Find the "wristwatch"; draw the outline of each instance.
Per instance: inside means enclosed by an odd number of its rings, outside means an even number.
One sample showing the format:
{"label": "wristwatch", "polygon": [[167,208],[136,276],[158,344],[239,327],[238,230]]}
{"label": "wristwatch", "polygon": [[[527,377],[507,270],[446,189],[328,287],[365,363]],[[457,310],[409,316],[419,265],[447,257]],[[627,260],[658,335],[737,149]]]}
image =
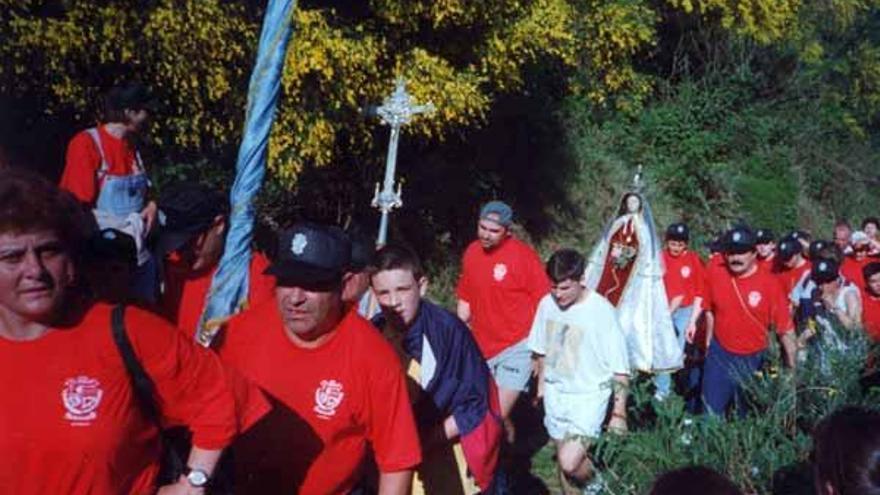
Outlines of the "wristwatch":
{"label": "wristwatch", "polygon": [[195,468],[191,468],[187,467],[185,474],[186,480],[192,487],[197,488],[202,488],[207,486],[210,480],[209,476],[207,472],[201,469]]}

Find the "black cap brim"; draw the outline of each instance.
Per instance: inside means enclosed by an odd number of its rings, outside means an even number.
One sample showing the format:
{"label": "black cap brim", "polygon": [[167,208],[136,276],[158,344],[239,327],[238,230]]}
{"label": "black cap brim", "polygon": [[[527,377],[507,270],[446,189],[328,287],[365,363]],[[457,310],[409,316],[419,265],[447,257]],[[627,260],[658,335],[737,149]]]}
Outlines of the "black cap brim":
{"label": "black cap brim", "polygon": [[341,282],[343,274],[338,271],[320,267],[292,260],[287,260],[279,262],[275,262],[263,272],[275,277],[278,285],[283,286],[300,286],[305,287],[333,285]]}
{"label": "black cap brim", "polygon": [[153,250],[153,251],[157,258],[161,259],[171,253],[180,249],[196,235],[196,232],[186,231],[163,231],[160,235]]}
{"label": "black cap brim", "polygon": [[722,251],[726,254],[743,254],[754,251],[756,249],[754,245],[747,244],[733,243],[725,243],[722,247]]}

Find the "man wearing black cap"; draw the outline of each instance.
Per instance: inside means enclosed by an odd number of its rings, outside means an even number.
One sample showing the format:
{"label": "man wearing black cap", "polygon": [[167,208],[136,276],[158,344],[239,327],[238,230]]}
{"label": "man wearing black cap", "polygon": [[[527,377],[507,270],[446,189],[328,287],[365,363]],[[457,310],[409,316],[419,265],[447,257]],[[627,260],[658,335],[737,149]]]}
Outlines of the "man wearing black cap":
{"label": "man wearing black cap", "polygon": [[873,262],[866,265],[863,269],[863,276],[866,284],[862,292],[862,319],[863,325],[870,339],[875,343],[880,341],[880,262]]}
{"label": "man wearing black cap", "polygon": [[[477,225],[477,239],[470,244],[463,255],[461,273],[456,290],[458,298],[457,315],[469,325],[476,341],[499,387],[502,416],[507,419],[520,393],[526,390],[532,370],[531,353],[527,345],[528,336],[539,301],[550,291],[550,283],[541,260],[533,248],[511,235],[510,229],[513,219],[513,212],[510,206],[501,201],[489,201],[481,209]],[[512,424],[506,421],[508,439],[512,440]]]}
{"label": "man wearing black cap", "polygon": [[[674,223],[667,228],[663,256],[665,270],[663,278],[673,322],[680,346],[684,350],[686,343],[693,343],[696,332],[696,324],[703,310],[703,303],[705,296],[705,271],[704,266],[698,255],[688,249],[689,229],[685,223]],[[658,398],[665,398],[669,393],[671,385],[670,374],[661,372],[655,379],[657,390],[656,394]]]}
{"label": "man wearing black cap", "polygon": [[345,276],[350,267],[351,243],[341,229],[313,224],[299,224],[279,235],[278,253],[268,271],[276,280],[275,299],[246,311],[231,321],[218,351],[223,359],[264,390],[274,401],[274,411],[234,444],[236,494],[286,493],[321,494],[349,493],[357,479],[369,443],[380,472],[379,493],[402,495],[409,492],[413,469],[422,460],[418,438],[401,365],[394,350],[365,319],[347,308],[341,297]]}
{"label": "man wearing black cap", "polygon": [[775,262],[776,250],[776,240],[773,231],[764,227],[756,230],[755,234],[756,240],[756,250],[759,269],[769,273],[773,271],[773,267]]}
{"label": "man wearing black cap", "polygon": [[[202,184],[194,182],[179,182],[165,188],[159,200],[160,218],[160,234],[154,251],[156,258],[163,263],[163,284],[160,307],[163,314],[190,337],[194,337],[201,317],[213,277],[224,250],[228,211],[228,199],[222,194]],[[270,263],[260,252],[253,252],[250,265],[248,291],[248,306],[253,306],[274,297],[274,278],[263,273]]]}
{"label": "man wearing black cap", "polygon": [[810,272],[811,264],[804,256],[801,244],[796,240],[789,238],[785,238],[779,243],[777,251],[775,273],[781,284],[786,297],[790,296],[793,290],[809,270]]}
{"label": "man wearing black cap", "polygon": [[[723,414],[732,400],[738,405],[740,382],[762,365],[765,352],[768,346],[767,333],[773,327],[780,339],[788,366],[794,368],[796,347],[788,304],[778,281],[770,274],[759,270],[756,263],[756,237],[748,227],[736,227],[725,234],[723,242],[727,272],[712,271],[710,275],[709,294],[715,319],[714,335],[706,357],[702,390],[703,399],[708,410],[716,414]],[[745,415],[745,410],[737,406],[738,414]]]}

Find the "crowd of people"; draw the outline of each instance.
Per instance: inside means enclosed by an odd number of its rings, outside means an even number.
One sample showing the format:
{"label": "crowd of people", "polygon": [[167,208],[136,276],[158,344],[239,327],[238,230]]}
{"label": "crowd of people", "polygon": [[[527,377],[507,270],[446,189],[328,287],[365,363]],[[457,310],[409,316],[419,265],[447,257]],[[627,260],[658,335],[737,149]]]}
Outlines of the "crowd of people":
{"label": "crowd of people", "polygon": [[[515,493],[500,459],[518,434],[510,413],[528,390],[543,404],[543,426],[554,445],[563,493],[603,493],[605,483],[590,448],[601,435],[626,433],[629,384],[639,374],[653,374],[656,402],[681,393],[693,414],[746,415],[741,399],[743,379],[763,366],[772,335],[779,341],[787,368],[815,358],[843,332],[865,332],[872,341],[880,337],[880,221],[869,217],[856,232],[840,221],[830,242],[796,231],[778,238],[771,231],[738,225],[715,238],[707,263],[691,250],[689,226],[675,222],[658,239],[647,202],[639,191],[629,191],[591,256],[570,248],[558,249],[544,262],[532,246],[512,235],[513,209],[501,200],[484,203],[476,220],[476,238],[463,253],[454,312],[425,299],[428,279],[416,252],[394,243],[375,249],[368,239],[335,226],[303,222],[279,232],[273,257],[252,252],[246,306],[228,319],[208,347],[197,343],[202,313],[224,246],[229,211],[226,198],[205,185],[182,181],[153,196],[134,138],[150,116],[150,98],[142,86],[129,84],[108,94],[105,122],[72,138],[60,187],[23,170],[0,170],[0,363],[5,405],[0,410],[0,451],[8,461],[0,467],[0,493],[164,493],[442,494]],[[880,419],[875,411],[848,408],[825,420],[815,432],[815,490],[823,495],[877,493]],[[699,466],[660,475],[651,494],[740,493],[723,475]]]}

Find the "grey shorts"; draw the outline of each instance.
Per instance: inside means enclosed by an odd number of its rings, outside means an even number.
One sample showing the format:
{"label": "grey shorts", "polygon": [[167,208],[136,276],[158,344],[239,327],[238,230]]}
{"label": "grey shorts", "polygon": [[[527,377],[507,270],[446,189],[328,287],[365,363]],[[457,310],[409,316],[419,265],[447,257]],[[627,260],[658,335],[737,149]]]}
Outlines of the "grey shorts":
{"label": "grey shorts", "polygon": [[526,338],[517,343],[512,345],[487,361],[488,366],[498,386],[505,389],[520,391],[526,391],[532,369],[531,358],[531,352],[527,344],[528,339]]}

